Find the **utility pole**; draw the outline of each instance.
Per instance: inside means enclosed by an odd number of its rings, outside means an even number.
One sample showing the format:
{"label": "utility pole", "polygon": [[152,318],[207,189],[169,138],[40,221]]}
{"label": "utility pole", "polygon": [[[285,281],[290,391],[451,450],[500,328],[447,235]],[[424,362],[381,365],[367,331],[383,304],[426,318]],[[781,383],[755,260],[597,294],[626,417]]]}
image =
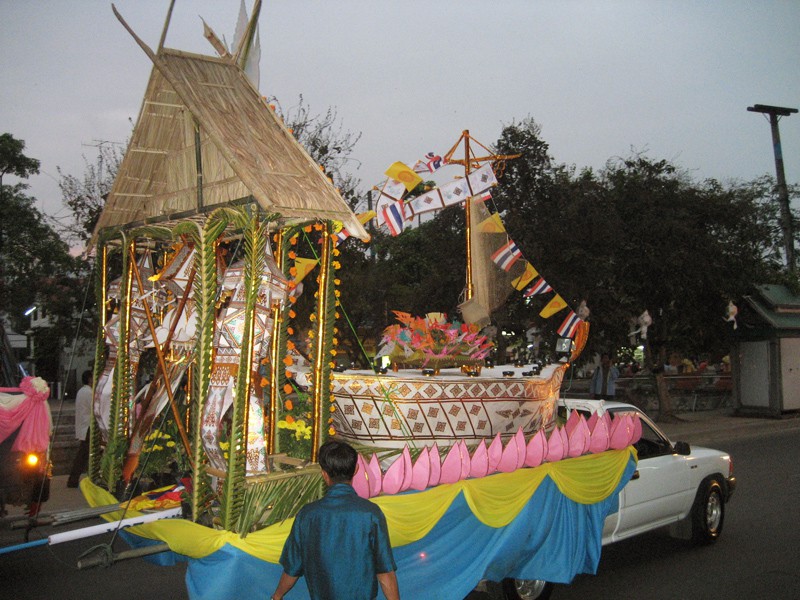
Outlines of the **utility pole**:
{"label": "utility pole", "polygon": [[787,266],[789,273],[794,274],[796,268],[794,248],[794,241],[792,219],[790,204],[784,169],[778,123],[780,117],[797,113],[799,109],[757,104],[746,109],[751,112],[759,112],[769,115],[777,177],[777,189],[780,206]]}

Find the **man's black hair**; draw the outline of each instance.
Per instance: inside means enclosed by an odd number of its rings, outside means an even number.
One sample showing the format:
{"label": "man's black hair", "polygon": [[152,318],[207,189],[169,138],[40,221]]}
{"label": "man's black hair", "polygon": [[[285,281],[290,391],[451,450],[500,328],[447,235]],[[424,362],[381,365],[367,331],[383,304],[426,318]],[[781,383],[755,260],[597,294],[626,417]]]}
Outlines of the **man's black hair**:
{"label": "man's black hair", "polygon": [[337,441],[328,441],[320,447],[319,454],[319,462],[320,466],[328,475],[333,483],[350,483],[354,476],[357,465],[357,452],[349,445],[343,442]]}
{"label": "man's black hair", "polygon": [[90,385],[92,380],[92,376],[93,374],[91,370],[85,370],[82,375],[82,383],[85,385]]}

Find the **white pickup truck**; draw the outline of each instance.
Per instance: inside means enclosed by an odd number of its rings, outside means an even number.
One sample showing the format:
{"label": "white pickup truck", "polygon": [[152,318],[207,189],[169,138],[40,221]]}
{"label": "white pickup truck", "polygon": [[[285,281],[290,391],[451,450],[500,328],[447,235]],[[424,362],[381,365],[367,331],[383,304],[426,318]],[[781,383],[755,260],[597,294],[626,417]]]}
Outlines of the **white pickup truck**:
{"label": "white pickup truck", "polygon": [[[731,457],[724,452],[701,447],[690,448],[688,443],[671,441],[648,416],[632,405],[612,401],[563,399],[558,402],[560,410],[567,413],[576,409],[588,417],[594,412],[615,414],[633,412],[640,417],[642,425],[642,437],[635,445],[638,455],[638,467],[631,480],[620,493],[618,510],[606,518],[603,531],[603,544],[607,545],[669,524],[673,535],[692,539],[697,544],[712,543],[720,536],[724,522],[725,506],[736,486]],[[544,581],[505,579],[503,589],[508,600],[523,600],[544,599],[550,596],[552,585]]]}

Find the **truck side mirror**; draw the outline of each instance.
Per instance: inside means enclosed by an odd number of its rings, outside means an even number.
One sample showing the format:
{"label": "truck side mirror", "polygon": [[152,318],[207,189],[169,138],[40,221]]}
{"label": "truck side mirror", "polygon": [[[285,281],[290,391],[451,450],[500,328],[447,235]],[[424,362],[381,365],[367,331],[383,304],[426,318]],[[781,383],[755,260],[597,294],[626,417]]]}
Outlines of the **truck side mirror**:
{"label": "truck side mirror", "polygon": [[674,444],[674,451],[678,454],[684,456],[688,456],[691,452],[690,445],[686,442],[679,441]]}

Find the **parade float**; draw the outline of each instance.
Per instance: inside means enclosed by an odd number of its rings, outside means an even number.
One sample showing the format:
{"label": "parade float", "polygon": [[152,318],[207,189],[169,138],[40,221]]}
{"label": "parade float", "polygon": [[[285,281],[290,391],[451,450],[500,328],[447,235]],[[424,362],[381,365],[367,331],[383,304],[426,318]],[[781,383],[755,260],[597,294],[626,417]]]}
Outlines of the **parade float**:
{"label": "parade float", "polygon": [[[411,183],[402,167],[383,186],[382,222],[397,234],[410,216],[459,203],[467,210],[467,285],[457,321],[435,314],[417,318],[399,313],[400,325],[386,330],[383,351],[387,367],[376,361],[365,371],[342,369],[336,362],[339,327],[343,327],[337,242],[348,236],[369,239],[362,223],[242,70],[261,6],[258,1],[238,45],[229,51],[207,25],[205,33],[219,56],[196,55],[164,47],[169,16],[157,50],[152,50],[116,15],[154,65],[135,129],[89,246],[96,256],[96,290],[100,319],[94,366],[94,417],[91,424],[89,477],[80,483],[89,505],[117,507],[105,515],[130,543],[163,562],[188,559],[187,584],[190,598],[259,598],[274,588],[282,570],[277,561],[297,510],[325,492],[316,459],[319,446],[330,438],[348,440],[360,451],[354,489],[380,506],[387,517],[402,593],[407,598],[463,598],[482,579],[518,578],[565,582],[598,566],[603,519],[616,508],[617,494],[634,473],[638,422],[627,416],[596,415],[589,421],[575,413],[558,426],[555,407],[565,370],[585,345],[589,324],[570,308],[559,331],[568,344],[563,360],[542,365],[490,366],[485,359],[491,343],[482,332],[501,294],[485,284],[496,271],[510,288],[529,295],[554,293],[543,312],[554,314],[569,307],[525,259],[485,200],[506,157],[476,144],[466,130],[442,162],[464,168],[458,179],[411,200],[401,197]],[[307,361],[299,354],[295,304],[303,289],[314,296]],[[106,558],[85,557],[84,564],[109,562]],[[292,597],[305,598],[305,586],[297,586]]]}

